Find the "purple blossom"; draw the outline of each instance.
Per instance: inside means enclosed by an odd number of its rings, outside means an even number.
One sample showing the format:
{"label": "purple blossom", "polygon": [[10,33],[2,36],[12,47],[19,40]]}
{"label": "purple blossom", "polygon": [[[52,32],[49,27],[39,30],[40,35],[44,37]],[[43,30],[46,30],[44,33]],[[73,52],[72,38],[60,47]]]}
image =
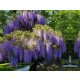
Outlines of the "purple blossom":
{"label": "purple blossom", "polygon": [[59,45],[59,38],[60,37],[56,36],[55,37],[56,41],[55,39],[55,44]]}
{"label": "purple blossom", "polygon": [[6,53],[5,48],[3,43],[0,43],[0,61],[4,61],[6,57]]}
{"label": "purple blossom", "polygon": [[78,45],[76,40],[74,47],[74,52],[77,53],[78,53]]}
{"label": "purple blossom", "polygon": [[54,54],[54,58],[57,59],[59,57],[59,53],[58,49],[54,49],[53,54]]}
{"label": "purple blossom", "polygon": [[15,56],[18,57],[19,55],[19,47],[18,46],[14,46],[13,51]]}
{"label": "purple blossom", "polygon": [[80,59],[80,39],[76,39],[78,40],[76,41],[74,47],[74,51],[78,56]]}
{"label": "purple blossom", "polygon": [[32,57],[32,53],[28,50],[24,50],[24,63],[27,64],[25,63],[30,64],[31,63]]}
{"label": "purple blossom", "polygon": [[37,49],[34,48],[31,50],[32,54],[34,60],[38,60],[38,53]]}
{"label": "purple blossom", "polygon": [[45,20],[43,16],[40,15],[33,11],[27,11],[25,12],[24,10],[24,12],[16,17],[13,21],[9,21],[8,25],[4,28],[4,34],[8,34],[14,31],[15,30],[31,30],[34,26],[35,24],[39,24],[44,25],[45,24]]}
{"label": "purple blossom", "polygon": [[3,56],[1,52],[0,54],[0,62],[4,61],[3,60]]}
{"label": "purple blossom", "polygon": [[49,34],[46,32],[44,32],[43,36],[44,40],[48,40],[49,38]]}
{"label": "purple blossom", "polygon": [[6,26],[4,30],[4,34],[8,34],[12,32],[13,32],[14,28],[14,21],[10,21],[7,26]]}
{"label": "purple blossom", "polygon": [[11,66],[15,66],[14,67],[18,66],[18,58],[16,57],[12,57],[14,56],[10,57],[9,61]]}
{"label": "purple blossom", "polygon": [[44,17],[38,14],[37,15],[37,24],[45,25],[45,21]]}
{"label": "purple blossom", "polygon": [[37,47],[38,47],[39,57],[40,59],[41,57],[45,58],[46,50],[45,44],[41,41],[39,41]]}
{"label": "purple blossom", "polygon": [[53,45],[54,43],[55,45],[56,39],[53,33],[51,32],[49,36],[49,39]]}
{"label": "purple blossom", "polygon": [[61,50],[62,53],[66,52],[66,46],[63,40],[63,39],[60,38],[59,41],[59,46]]}
{"label": "purple blossom", "polygon": [[23,58],[23,56],[24,52],[22,48],[19,48],[19,61],[22,62]]}
{"label": "purple blossom", "polygon": [[18,19],[15,19],[14,22],[14,28],[15,30],[19,29],[20,25],[20,23]]}
{"label": "purple blossom", "polygon": [[47,63],[51,63],[50,62],[52,59],[52,50],[51,43],[49,42],[47,43],[46,44],[46,58],[45,58]]}

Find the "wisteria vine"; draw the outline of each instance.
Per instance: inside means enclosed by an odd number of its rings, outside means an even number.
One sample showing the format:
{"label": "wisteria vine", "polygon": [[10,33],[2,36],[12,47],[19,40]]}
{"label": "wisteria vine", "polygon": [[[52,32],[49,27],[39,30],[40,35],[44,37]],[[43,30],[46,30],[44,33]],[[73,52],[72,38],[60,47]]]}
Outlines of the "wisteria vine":
{"label": "wisteria vine", "polygon": [[66,51],[66,46],[61,34],[61,33],[55,31],[50,27],[44,24],[46,23],[44,18],[40,15],[36,13],[33,11],[31,12],[23,12],[22,14],[18,15],[16,19],[14,20],[9,22],[7,26],[5,27],[4,32],[5,37],[4,35],[4,37],[0,39],[0,62],[5,61],[7,59],[9,62],[11,66],[18,66],[19,63],[22,63],[29,64],[34,61],[36,61],[42,58],[44,59],[44,63],[46,64],[50,63],[53,58],[56,59],[61,58],[63,53],[67,52]]}

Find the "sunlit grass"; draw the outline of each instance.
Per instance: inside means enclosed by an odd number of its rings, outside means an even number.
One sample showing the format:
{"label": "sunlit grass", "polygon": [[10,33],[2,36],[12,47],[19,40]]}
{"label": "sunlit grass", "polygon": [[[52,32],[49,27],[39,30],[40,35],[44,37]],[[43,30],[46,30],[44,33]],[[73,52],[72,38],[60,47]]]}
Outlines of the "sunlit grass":
{"label": "sunlit grass", "polygon": [[26,66],[27,65],[22,63],[21,65],[20,63],[18,67],[13,67],[8,64],[10,63],[3,63],[1,64],[0,65],[0,71],[14,71],[15,70]]}

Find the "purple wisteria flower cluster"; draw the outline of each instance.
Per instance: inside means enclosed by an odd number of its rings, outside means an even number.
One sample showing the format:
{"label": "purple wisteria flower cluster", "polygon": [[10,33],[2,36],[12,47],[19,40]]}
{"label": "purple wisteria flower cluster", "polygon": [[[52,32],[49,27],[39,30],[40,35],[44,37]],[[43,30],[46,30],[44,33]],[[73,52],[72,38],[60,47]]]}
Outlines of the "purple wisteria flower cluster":
{"label": "purple wisteria flower cluster", "polygon": [[[51,28],[46,25],[42,26],[43,25],[37,25],[33,28],[33,32],[27,31],[21,31],[17,30],[13,32],[12,32],[9,34],[5,35],[3,43],[4,49],[3,51],[5,51],[4,53],[7,57],[7,58],[10,63],[10,65],[14,66],[18,66],[18,64],[24,62],[25,64],[29,64],[34,61],[38,61],[40,59],[44,59],[44,61],[42,61],[46,64],[49,64],[50,63],[52,59],[56,59],[55,60],[62,57],[62,54],[66,52],[66,47],[64,42],[61,36],[55,34],[55,33],[52,28]],[[0,60],[1,62],[3,58],[3,60],[5,59],[6,61],[6,59],[5,55],[2,59],[2,56]]]}
{"label": "purple wisteria flower cluster", "polygon": [[78,37],[76,41],[75,40],[74,51],[77,55],[79,59],[80,57],[80,31],[78,34]]}
{"label": "purple wisteria flower cluster", "polygon": [[[60,33],[57,32],[57,35],[56,32],[52,28],[46,25],[43,26],[42,25],[37,25],[33,28],[33,32],[42,39],[41,40],[43,42],[43,44],[40,43],[41,46],[41,48],[40,48],[40,54],[42,56],[43,55],[47,56],[45,57],[45,62],[48,63],[51,61],[52,58],[57,59],[62,57],[62,54],[66,52],[66,45],[65,45],[65,42],[63,40],[62,36],[60,35]],[[39,42],[40,42],[40,41]]]}
{"label": "purple wisteria flower cluster", "polygon": [[19,15],[14,19],[9,21],[8,25],[4,28],[4,34],[8,34],[16,30],[30,30],[36,25],[34,24],[38,24],[45,25],[46,23],[46,22],[43,16],[39,15],[36,11],[22,11],[24,12]]}
{"label": "purple wisteria flower cluster", "polygon": [[14,20],[9,22],[7,26],[5,27],[4,32],[5,36],[4,37],[0,39],[0,62],[6,61],[7,60],[10,64],[12,66],[18,66],[19,62],[20,63],[30,64],[35,61],[40,61],[38,60],[43,59],[45,64],[49,64],[53,58],[54,59],[57,60],[57,59],[62,57],[62,54],[66,52],[66,46],[64,41],[60,33],[55,31],[50,27],[46,25],[45,24],[45,20],[41,15],[37,14],[33,11],[34,12],[23,12],[22,14],[18,15],[18,17]]}

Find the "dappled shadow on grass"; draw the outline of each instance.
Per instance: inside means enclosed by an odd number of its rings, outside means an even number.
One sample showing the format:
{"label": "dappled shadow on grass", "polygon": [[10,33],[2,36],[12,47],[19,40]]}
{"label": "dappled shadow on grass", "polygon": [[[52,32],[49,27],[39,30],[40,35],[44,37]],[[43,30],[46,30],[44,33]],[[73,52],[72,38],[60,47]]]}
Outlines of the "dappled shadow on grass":
{"label": "dappled shadow on grass", "polygon": [[2,63],[4,64],[0,64],[0,71],[14,71],[14,70],[22,68],[26,66],[27,65],[22,63],[21,65],[20,63],[18,67],[13,67],[8,64],[10,63]]}

